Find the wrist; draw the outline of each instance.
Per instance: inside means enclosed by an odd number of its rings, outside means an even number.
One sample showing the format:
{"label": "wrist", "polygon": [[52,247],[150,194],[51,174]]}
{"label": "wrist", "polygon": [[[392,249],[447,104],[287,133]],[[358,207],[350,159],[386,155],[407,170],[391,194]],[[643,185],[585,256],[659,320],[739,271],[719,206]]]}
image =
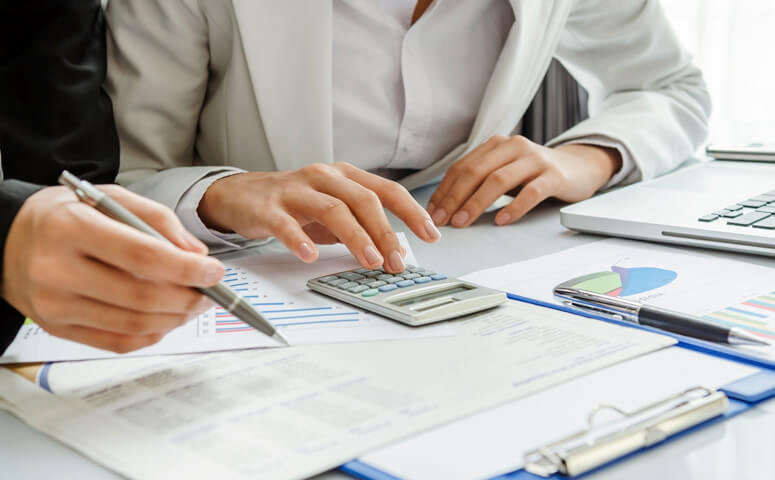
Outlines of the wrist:
{"label": "wrist", "polygon": [[581,161],[591,168],[591,173],[594,172],[598,178],[599,187],[605,185],[622,167],[623,162],[621,154],[616,148],[611,148],[588,144],[568,144],[555,147],[555,148],[564,152]]}
{"label": "wrist", "polygon": [[233,233],[233,228],[227,225],[228,222],[225,218],[224,212],[228,212],[228,207],[223,206],[226,201],[228,193],[234,189],[230,187],[232,178],[242,174],[236,174],[215,180],[205,191],[197,207],[197,214],[202,222],[207,228],[219,231],[225,233]]}

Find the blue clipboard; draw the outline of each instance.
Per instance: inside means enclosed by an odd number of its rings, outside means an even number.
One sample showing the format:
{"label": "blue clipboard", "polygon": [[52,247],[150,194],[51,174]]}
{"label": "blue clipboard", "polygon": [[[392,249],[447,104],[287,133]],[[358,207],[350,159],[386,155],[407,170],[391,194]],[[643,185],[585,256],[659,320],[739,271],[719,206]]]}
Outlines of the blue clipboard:
{"label": "blue clipboard", "polygon": [[[759,402],[775,397],[775,362],[751,357],[726,347],[627,322],[614,320],[562,306],[508,293],[509,298],[515,300],[625,326],[631,328],[638,328],[656,333],[672,336],[679,341],[676,346],[764,368],[758,372],[738,380],[720,389],[726,394],[729,400],[729,407],[724,414],[676,434],[657,444],[644,448],[599,467],[577,478],[596,472],[609,466],[626,460],[641,453],[661,446],[685,435],[735,416],[751,408]],[[367,480],[401,480],[401,479],[378,469],[360,460],[356,459],[341,466],[339,470],[355,478]],[[547,478],[535,475],[522,469],[495,477],[493,480],[537,480]],[[559,480],[570,478],[560,475],[556,475],[550,478]]]}

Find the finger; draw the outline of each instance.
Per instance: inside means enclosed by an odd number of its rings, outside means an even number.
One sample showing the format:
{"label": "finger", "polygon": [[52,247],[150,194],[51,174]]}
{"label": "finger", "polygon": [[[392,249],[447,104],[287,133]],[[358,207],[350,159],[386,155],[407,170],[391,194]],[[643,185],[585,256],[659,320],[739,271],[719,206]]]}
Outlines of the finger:
{"label": "finger", "polygon": [[[448,212],[442,212],[436,216],[436,210],[442,201],[447,195],[452,187],[460,176],[460,171],[465,162],[470,161],[475,161],[495,148],[508,139],[502,136],[494,136],[487,141],[481,144],[452,166],[447,172],[429,200],[427,210],[435,222],[437,218],[446,217]],[[436,222],[437,226],[441,223]]]}
{"label": "finger", "polygon": [[292,216],[279,208],[271,212],[261,212],[257,213],[257,224],[267,226],[275,237],[279,240],[300,259],[306,263],[311,263],[317,260],[319,252],[315,246],[315,242],[306,234],[297,220]]}
{"label": "finger", "polygon": [[285,208],[295,215],[310,219],[324,226],[347,247],[363,267],[370,268],[377,268],[383,264],[384,260],[369,235],[354,216],[345,202],[330,195],[313,190],[302,190],[296,195],[285,200]]}
{"label": "finger", "polygon": [[313,222],[303,227],[304,232],[308,235],[313,242],[317,244],[335,244],[340,242],[326,227],[316,222]]}
{"label": "finger", "polygon": [[359,169],[348,164],[337,164],[337,167],[344,170],[347,177],[375,193],[382,204],[408,226],[418,237],[427,242],[435,242],[441,238],[441,234],[431,220],[427,212],[417,202],[411,194],[401,185],[395,182]]}
{"label": "finger", "polygon": [[[331,179],[316,186],[320,191],[343,201],[369,236],[376,247],[386,261],[385,267],[387,271],[395,273],[402,272],[405,268],[398,238],[388,220],[381,202],[377,194],[354,180],[344,176],[339,176]],[[418,208],[418,212],[427,218],[425,212]]]}
{"label": "finger", "polygon": [[54,336],[74,341],[104,350],[120,353],[126,353],[155,344],[163,338],[164,333],[156,333],[144,335],[131,335],[115,333],[83,326],[75,325],[58,326],[44,328],[48,333]]}
{"label": "finger", "polygon": [[129,210],[153,228],[180,248],[197,253],[205,254],[209,251],[204,244],[184,228],[176,215],[167,207],[151,200],[114,185],[106,185],[98,187],[113,199]]}
{"label": "finger", "polygon": [[125,271],[149,280],[172,283],[180,285],[204,287],[216,284],[223,275],[224,271],[220,262],[213,258],[183,250],[171,244],[148,235],[111,219],[93,209],[73,206],[70,210],[78,222],[71,222],[72,234],[73,238],[78,238],[77,248],[86,255]]}
{"label": "finger", "polygon": [[81,296],[118,307],[131,309],[146,313],[175,313],[182,314],[200,311],[211,306],[211,301],[192,288],[166,283],[151,282],[87,257],[81,257],[77,266],[78,275],[72,275],[66,284],[69,291],[77,293]]}
{"label": "finger", "polygon": [[553,194],[553,188],[554,182],[550,175],[546,174],[542,174],[525,185],[519,193],[511,203],[499,211],[495,219],[495,223],[499,225],[505,225],[514,222],[523,216],[541,202]]}
{"label": "finger", "polygon": [[501,167],[516,160],[525,149],[525,140],[520,137],[514,137],[501,143],[494,148],[477,158],[466,159],[460,162],[458,178],[449,190],[446,196],[440,200],[439,206],[434,215],[434,221],[439,225],[444,225],[450,221],[453,216],[458,215],[455,219],[456,226],[467,224],[470,219],[466,216],[466,212],[458,212],[460,208],[481,185],[489,175]]}
{"label": "finger", "polygon": [[57,294],[50,294],[36,303],[36,310],[35,314],[41,325],[77,325],[110,332],[128,335],[145,335],[159,333],[165,333],[184,324],[190,319],[206,311],[207,306],[203,301],[201,309],[186,313],[149,313],[115,306],[85,297]]}
{"label": "finger", "polygon": [[518,186],[537,177],[541,170],[541,162],[537,157],[529,156],[507,164],[489,174],[483,183],[453,216],[451,222],[454,227],[466,227],[476,220],[491,205],[503,194],[512,190]]}

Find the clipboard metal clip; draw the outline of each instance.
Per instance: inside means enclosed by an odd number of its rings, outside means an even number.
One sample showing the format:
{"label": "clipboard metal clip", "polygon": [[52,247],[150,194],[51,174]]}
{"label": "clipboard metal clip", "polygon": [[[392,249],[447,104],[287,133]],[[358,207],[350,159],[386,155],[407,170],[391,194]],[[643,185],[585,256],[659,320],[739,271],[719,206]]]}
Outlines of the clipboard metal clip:
{"label": "clipboard metal clip", "polygon": [[[628,412],[611,405],[601,405],[587,415],[588,427],[569,436],[526,453],[524,459],[525,470],[538,476],[547,477],[558,473],[568,476],[577,476],[637,450],[656,444],[675,434],[722,414],[728,408],[728,400],[724,393],[702,387],[695,387],[632,412]],[[606,421],[597,421],[598,416],[604,412],[616,413],[616,418]]]}

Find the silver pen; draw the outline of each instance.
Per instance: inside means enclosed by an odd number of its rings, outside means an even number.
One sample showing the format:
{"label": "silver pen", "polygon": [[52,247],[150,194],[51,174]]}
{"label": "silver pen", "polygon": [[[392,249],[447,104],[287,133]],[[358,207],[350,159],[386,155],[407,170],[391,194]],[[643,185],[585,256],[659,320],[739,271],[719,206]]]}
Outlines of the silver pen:
{"label": "silver pen", "polygon": [[587,311],[622,320],[708,341],[735,345],[768,346],[769,342],[738,327],[723,327],[704,321],[698,317],[630,300],[573,288],[557,287],[554,291],[554,295],[568,304]]}
{"label": "silver pen", "polygon": [[[81,179],[65,170],[61,174],[58,180],[60,184],[69,187],[81,201],[94,207],[101,212],[127,225],[166,242],[173,243],[117,202],[89,182]],[[288,343],[265,317],[242,298],[222,283],[210,287],[202,288],[192,287],[205,295],[242,321],[287,347]]]}

